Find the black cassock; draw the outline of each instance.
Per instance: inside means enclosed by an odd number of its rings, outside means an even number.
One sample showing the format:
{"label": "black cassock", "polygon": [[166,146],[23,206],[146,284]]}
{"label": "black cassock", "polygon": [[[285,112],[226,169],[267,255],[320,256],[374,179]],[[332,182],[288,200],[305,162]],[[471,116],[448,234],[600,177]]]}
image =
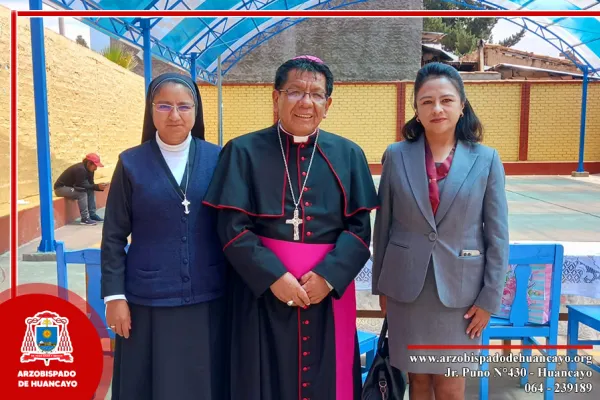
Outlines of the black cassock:
{"label": "black cassock", "polygon": [[[378,207],[377,193],[363,151],[351,141],[324,131],[311,135],[307,143],[295,143],[294,138],[284,132],[279,133],[276,126],[239,137],[229,142],[222,151],[220,160],[203,203],[220,209],[218,226],[226,257],[232,266],[230,291],[231,357],[231,400],[359,400],[361,387],[360,366],[356,334],[354,279],[370,257],[369,245],[371,237],[370,211]],[[313,304],[305,310],[285,304],[273,295],[269,287],[287,271],[280,254],[264,244],[270,238],[284,245],[305,246],[308,253],[314,247],[330,245],[333,249],[327,251],[312,270],[326,279],[334,289],[320,304]],[[298,210],[303,222],[299,227],[299,241],[293,241],[294,227],[285,222],[293,217],[294,207],[283,160],[282,147],[286,157],[295,198],[299,196],[307,171],[308,178]],[[287,258],[298,261],[307,255],[301,250],[295,254],[286,253]],[[353,309],[339,312],[341,303],[353,305]],[[314,150],[314,157],[309,171],[309,164]],[[337,322],[345,318],[346,326]]]}

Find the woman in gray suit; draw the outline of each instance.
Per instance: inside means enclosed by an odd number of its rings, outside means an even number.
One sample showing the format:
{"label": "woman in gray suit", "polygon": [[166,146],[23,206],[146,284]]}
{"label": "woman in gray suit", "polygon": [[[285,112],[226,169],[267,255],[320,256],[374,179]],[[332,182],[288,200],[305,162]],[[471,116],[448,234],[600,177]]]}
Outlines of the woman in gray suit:
{"label": "woman in gray suit", "polygon": [[408,350],[408,345],[480,345],[480,334],[493,314],[499,309],[508,259],[508,217],[504,170],[497,151],[481,144],[483,128],[466,97],[462,79],[455,69],[444,64],[430,63],[420,70],[415,81],[414,100],[415,115],[403,128],[404,141],[389,145],[383,157],[383,168],[379,190],[381,205],[376,217],[374,237],[373,293],[380,296],[380,304],[388,319],[390,355],[392,365],[409,374],[410,399],[463,399],[465,384],[463,372],[477,368],[477,363],[465,357],[479,354],[473,350]]}

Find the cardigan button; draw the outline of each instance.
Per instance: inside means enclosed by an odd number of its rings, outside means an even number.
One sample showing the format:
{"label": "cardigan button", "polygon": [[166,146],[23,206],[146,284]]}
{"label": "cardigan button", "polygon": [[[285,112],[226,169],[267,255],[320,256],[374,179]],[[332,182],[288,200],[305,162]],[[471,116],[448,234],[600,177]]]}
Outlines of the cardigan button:
{"label": "cardigan button", "polygon": [[184,236],[181,238],[182,242],[186,242],[187,241],[187,237],[185,236]]}
{"label": "cardigan button", "polygon": [[436,241],[437,238],[437,234],[435,232],[431,232],[428,236],[429,240],[432,242]]}
{"label": "cardigan button", "polygon": [[183,281],[186,282],[188,282],[190,278],[186,276],[187,277],[183,277]]}
{"label": "cardigan button", "polygon": [[188,264],[188,259],[186,258],[183,259],[183,264]]}
{"label": "cardigan button", "polygon": [[186,222],[187,221],[186,217],[182,217],[181,220],[182,222]]}
{"label": "cardigan button", "polygon": [[184,299],[186,303],[189,303],[190,302],[190,298],[188,297],[187,297]]}

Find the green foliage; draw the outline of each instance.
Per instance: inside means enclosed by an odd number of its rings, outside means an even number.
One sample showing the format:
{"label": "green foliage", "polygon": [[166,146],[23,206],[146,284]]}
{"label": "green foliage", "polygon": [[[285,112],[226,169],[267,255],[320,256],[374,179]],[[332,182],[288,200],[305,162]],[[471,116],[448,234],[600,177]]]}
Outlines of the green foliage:
{"label": "green foliage", "polygon": [[136,67],[138,63],[137,60],[132,53],[124,49],[121,45],[113,43],[101,51],[102,55],[111,61],[129,70],[131,70]]}
{"label": "green foliage", "polygon": [[525,36],[526,32],[525,27],[518,32],[500,41],[499,44],[503,46],[510,47],[514,46],[515,45]]}
{"label": "green foliage", "polygon": [[[481,39],[490,43],[492,39],[492,31],[498,20],[497,18],[441,18],[424,18],[423,23],[423,31],[446,33],[446,37],[441,41],[444,49],[458,55],[463,55],[471,52],[476,49],[478,40]],[[424,0],[424,8],[430,10],[470,10],[471,8],[440,0]],[[473,1],[467,1],[470,3],[478,3]]]}
{"label": "green foliage", "polygon": [[76,43],[83,46],[84,47],[89,48],[89,47],[86,41],[82,36],[83,35],[78,35],[76,39]]}

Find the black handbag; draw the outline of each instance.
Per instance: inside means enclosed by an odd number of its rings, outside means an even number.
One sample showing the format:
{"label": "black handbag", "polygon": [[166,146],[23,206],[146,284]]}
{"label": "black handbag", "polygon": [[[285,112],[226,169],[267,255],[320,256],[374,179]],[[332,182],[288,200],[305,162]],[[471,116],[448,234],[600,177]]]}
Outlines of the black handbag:
{"label": "black handbag", "polygon": [[403,373],[398,369],[392,366],[389,359],[389,351],[387,335],[387,316],[384,320],[380,336],[379,335],[377,350],[373,362],[363,386],[362,395],[362,400],[403,400],[406,388],[406,380]]}

